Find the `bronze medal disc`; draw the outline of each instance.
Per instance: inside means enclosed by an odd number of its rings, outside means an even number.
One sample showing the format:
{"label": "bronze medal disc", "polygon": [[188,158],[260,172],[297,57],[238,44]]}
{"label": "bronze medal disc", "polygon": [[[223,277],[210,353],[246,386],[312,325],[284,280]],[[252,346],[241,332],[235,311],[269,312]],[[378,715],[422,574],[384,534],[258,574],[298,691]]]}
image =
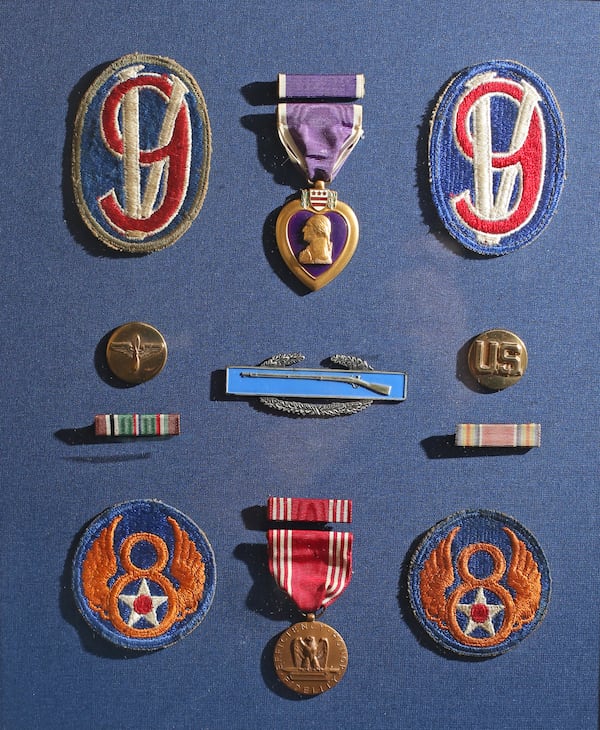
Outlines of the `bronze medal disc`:
{"label": "bronze medal disc", "polygon": [[334,629],[321,622],[307,620],[293,625],[281,634],[275,646],[274,655],[275,670],[280,681],[293,691],[303,695],[315,695],[323,693],[337,684],[345,673],[348,662],[348,653],[344,640]]}
{"label": "bronze medal disc", "polygon": [[107,343],[106,356],[108,365],[113,374],[123,381],[132,384],[138,384],[149,380],[156,376],[163,368],[167,359],[167,345],[161,333],[155,328],[148,324],[140,322],[129,322],[117,328],[111,335]]}
{"label": "bronze medal disc", "polygon": [[527,351],[524,342],[516,335],[510,331],[499,329],[492,329],[479,334],[471,343],[468,353],[468,363],[470,372],[479,383],[490,390],[501,390],[519,381],[524,374],[527,367],[528,359]]}

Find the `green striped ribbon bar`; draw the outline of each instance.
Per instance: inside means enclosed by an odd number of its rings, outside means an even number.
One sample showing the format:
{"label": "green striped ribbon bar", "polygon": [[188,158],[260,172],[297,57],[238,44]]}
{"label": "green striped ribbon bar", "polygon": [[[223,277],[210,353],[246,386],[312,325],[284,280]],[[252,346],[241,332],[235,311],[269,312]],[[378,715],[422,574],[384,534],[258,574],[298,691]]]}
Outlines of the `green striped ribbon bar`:
{"label": "green striped ribbon bar", "polygon": [[102,436],[122,437],[136,436],[163,436],[180,435],[180,414],[103,414],[95,416],[95,436]]}

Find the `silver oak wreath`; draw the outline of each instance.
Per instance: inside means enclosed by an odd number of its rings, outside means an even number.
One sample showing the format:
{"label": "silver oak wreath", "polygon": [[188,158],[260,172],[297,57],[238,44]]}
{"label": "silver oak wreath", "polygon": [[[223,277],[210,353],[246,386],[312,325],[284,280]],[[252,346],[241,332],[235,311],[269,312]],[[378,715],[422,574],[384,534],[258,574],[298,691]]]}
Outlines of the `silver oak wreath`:
{"label": "silver oak wreath", "polygon": [[[314,403],[295,400],[284,399],[272,396],[259,396],[259,402],[265,407],[295,416],[330,417],[349,415],[359,412],[367,408],[373,403],[373,399],[364,399],[340,402],[320,403]],[[349,370],[358,370],[370,371],[374,369],[363,359],[355,356],[336,354],[329,357],[329,362],[334,365]],[[260,367],[289,367],[305,360],[304,354],[297,353],[280,353],[273,356],[260,363]]]}

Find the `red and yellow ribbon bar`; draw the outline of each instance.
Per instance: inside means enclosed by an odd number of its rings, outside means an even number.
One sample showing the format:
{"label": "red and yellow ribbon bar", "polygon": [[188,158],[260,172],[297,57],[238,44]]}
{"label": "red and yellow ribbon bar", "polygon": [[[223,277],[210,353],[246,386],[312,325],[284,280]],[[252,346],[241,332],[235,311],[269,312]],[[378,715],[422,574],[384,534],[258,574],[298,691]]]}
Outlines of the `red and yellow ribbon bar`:
{"label": "red and yellow ribbon bar", "polygon": [[472,447],[539,447],[541,443],[541,425],[534,423],[524,424],[458,424],[456,427],[455,446]]}

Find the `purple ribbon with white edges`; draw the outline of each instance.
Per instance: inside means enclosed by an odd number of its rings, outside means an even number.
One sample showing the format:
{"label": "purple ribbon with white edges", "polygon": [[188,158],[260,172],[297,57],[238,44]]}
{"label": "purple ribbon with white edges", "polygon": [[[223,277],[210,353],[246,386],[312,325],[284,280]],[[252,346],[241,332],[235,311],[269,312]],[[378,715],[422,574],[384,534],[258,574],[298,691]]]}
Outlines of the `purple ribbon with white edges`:
{"label": "purple ribbon with white edges", "polygon": [[365,87],[365,79],[363,74],[319,74],[315,75],[297,74],[289,74],[279,73],[278,78],[278,93],[279,99],[358,99],[364,97]]}
{"label": "purple ribbon with white edges", "polygon": [[320,180],[326,182],[332,181],[354,147],[363,135],[362,124],[362,106],[354,104],[283,103],[277,106],[277,124],[279,136],[291,160],[301,168],[306,175],[309,182]]}

